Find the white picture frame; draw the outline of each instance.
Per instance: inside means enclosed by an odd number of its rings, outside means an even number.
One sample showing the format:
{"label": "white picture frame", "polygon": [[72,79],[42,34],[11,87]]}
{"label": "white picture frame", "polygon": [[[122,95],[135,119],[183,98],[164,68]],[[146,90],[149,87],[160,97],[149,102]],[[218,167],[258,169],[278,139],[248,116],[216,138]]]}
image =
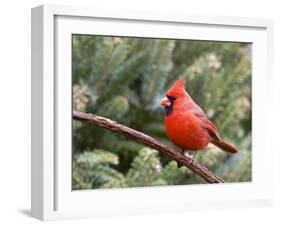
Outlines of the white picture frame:
{"label": "white picture frame", "polygon": [[[243,207],[269,205],[273,203],[273,179],[267,174],[272,171],[273,154],[266,139],[267,133],[267,116],[264,105],[270,94],[273,80],[272,68],[273,52],[272,40],[273,24],[271,20],[261,19],[162,13],[122,11],[94,9],[79,7],[44,5],[32,9],[32,187],[32,194],[31,209],[32,216],[42,220],[49,220],[139,214],[165,212],[175,212],[198,209],[213,208]],[[252,182],[211,185],[174,186],[164,187],[75,191],[71,191],[71,92],[71,37],[72,33],[125,36],[196,39],[205,40],[228,41],[241,41],[253,43],[252,67],[253,123],[253,169]]]}

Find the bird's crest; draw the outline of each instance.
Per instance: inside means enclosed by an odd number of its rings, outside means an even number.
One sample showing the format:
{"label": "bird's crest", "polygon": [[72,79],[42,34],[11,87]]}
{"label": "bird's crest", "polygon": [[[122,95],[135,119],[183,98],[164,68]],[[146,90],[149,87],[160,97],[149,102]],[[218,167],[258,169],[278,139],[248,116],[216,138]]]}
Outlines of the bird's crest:
{"label": "bird's crest", "polygon": [[167,96],[176,97],[183,95],[185,92],[185,79],[183,78],[178,80],[177,80],[173,86],[168,90],[167,95]]}

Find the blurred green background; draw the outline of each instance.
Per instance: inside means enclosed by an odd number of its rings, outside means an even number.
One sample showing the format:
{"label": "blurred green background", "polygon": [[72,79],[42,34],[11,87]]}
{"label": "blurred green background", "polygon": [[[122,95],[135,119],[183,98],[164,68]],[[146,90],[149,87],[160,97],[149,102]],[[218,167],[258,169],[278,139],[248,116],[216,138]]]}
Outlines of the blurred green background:
{"label": "blurred green background", "polygon": [[[182,40],[155,39],[145,38],[109,37],[78,35],[73,35],[72,40],[73,102],[73,110],[87,112],[110,118],[162,141],[169,146],[173,146],[165,134],[163,118],[164,110],[159,103],[171,85],[180,77],[186,77],[186,89],[192,97],[206,113],[210,120],[215,123],[220,133],[221,138],[235,145],[241,149],[240,153],[235,155],[228,154],[211,145],[206,152],[200,152],[196,159],[227,182],[236,182],[251,181],[251,44],[241,43]],[[132,187],[163,185],[176,185],[205,183],[202,179],[184,167],[178,169],[176,162],[153,150],[124,137],[97,127],[73,121],[73,174],[72,183],[73,189],[86,189]]]}

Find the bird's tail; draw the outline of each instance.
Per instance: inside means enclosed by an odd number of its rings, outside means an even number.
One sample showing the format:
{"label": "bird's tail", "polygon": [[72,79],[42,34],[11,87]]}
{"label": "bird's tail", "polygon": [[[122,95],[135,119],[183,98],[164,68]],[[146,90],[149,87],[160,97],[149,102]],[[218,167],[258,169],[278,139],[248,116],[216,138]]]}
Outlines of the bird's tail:
{"label": "bird's tail", "polygon": [[235,147],[229,144],[224,142],[225,141],[220,141],[212,140],[211,143],[223,150],[230,153],[235,153],[240,152],[238,151],[240,150]]}

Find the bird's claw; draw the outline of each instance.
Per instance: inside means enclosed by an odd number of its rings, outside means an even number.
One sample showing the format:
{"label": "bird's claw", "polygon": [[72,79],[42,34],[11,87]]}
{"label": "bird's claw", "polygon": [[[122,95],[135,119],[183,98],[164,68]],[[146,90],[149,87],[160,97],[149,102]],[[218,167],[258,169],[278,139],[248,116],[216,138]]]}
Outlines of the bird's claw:
{"label": "bird's claw", "polygon": [[188,163],[188,166],[193,166],[195,162],[195,158],[191,158]]}
{"label": "bird's claw", "polygon": [[[197,152],[195,152],[194,156],[191,158],[190,159],[188,162],[187,166],[193,166],[194,165],[197,154]],[[185,157],[187,157],[185,155],[185,151],[183,149],[179,152]],[[184,165],[178,162],[177,163],[177,167],[180,168]]]}

